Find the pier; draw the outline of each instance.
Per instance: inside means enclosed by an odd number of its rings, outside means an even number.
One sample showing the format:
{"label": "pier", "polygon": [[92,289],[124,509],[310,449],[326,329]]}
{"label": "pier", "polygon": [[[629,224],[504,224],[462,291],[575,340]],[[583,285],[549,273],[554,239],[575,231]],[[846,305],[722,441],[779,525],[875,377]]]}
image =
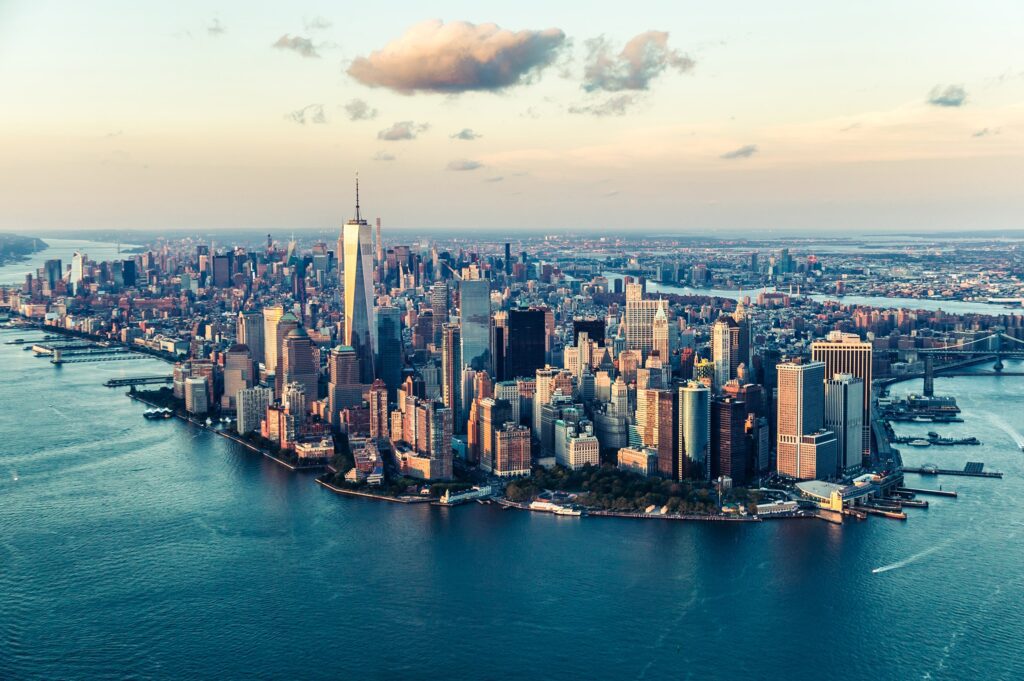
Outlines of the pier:
{"label": "pier", "polygon": [[901,487],[896,491],[905,493],[931,495],[954,498],[958,497],[958,493],[954,491],[919,488]]}
{"label": "pier", "polygon": [[1004,476],[1002,472],[992,472],[983,470],[984,463],[974,462],[968,462],[962,470],[950,469],[941,469],[931,464],[927,464],[922,467],[903,467],[904,473],[914,473],[932,476],[943,475],[1000,479]]}

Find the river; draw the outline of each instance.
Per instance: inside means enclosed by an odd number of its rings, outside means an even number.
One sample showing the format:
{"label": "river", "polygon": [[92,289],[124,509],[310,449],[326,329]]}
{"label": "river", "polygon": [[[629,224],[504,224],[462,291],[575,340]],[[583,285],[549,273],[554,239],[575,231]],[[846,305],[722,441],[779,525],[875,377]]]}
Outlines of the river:
{"label": "river", "polygon": [[[750,523],[702,523],[559,517],[473,505],[451,509],[398,505],[337,496],[228,440],[176,420],[150,422],[140,417],[144,407],[101,385],[107,378],[168,372],[169,366],[152,359],[55,367],[16,346],[0,344],[4,379],[0,391],[0,679],[66,679],[141,678],[503,679],[518,676],[599,679],[1021,679],[1024,673],[1018,645],[1024,632],[1022,457],[1010,438],[983,415],[993,409],[1016,431],[1024,430],[1024,378],[938,378],[939,391],[956,390],[968,422],[942,429],[978,434],[984,446],[943,448],[941,462],[959,465],[970,456],[1007,473],[1006,480],[942,479],[960,499],[934,499],[928,510],[910,509],[908,522],[876,518],[839,527],[813,519]],[[31,336],[34,332],[3,330],[0,341]],[[940,453],[906,452],[909,463]]]}
{"label": "river", "polygon": [[[19,285],[23,283],[26,273],[36,275],[36,271],[43,266],[46,260],[60,259],[65,271],[71,263],[72,257],[77,250],[83,252],[96,262],[111,261],[133,256],[122,252],[119,256],[118,244],[114,243],[77,239],[50,238],[45,236],[40,238],[50,247],[31,254],[26,260],[0,266],[0,285]],[[133,248],[128,244],[120,244],[121,249]]]}

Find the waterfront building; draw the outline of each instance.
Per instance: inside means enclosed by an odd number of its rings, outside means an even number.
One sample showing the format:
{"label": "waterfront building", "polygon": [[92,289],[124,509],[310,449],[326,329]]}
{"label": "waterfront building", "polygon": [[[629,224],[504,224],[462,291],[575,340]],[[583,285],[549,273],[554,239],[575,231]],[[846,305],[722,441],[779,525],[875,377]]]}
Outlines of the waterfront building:
{"label": "waterfront building", "polygon": [[852,375],[840,373],[825,381],[825,407],[824,426],[835,433],[837,442],[837,466],[841,471],[848,472],[861,466],[863,454],[863,394],[865,387],[863,380]]}
{"label": "waterfront building", "polygon": [[735,484],[742,485],[748,481],[749,453],[748,437],[746,433],[747,411],[744,403],[731,397],[723,397],[714,401],[712,405],[712,457],[711,476],[713,480],[723,475],[731,478]]}
{"label": "waterfront building", "polygon": [[489,398],[476,399],[478,426],[477,431],[480,467],[487,471],[492,471],[496,466],[496,434],[503,425],[512,421],[512,409],[508,401]]}
{"label": "waterfront building", "polygon": [[257,386],[238,391],[236,398],[236,408],[237,414],[236,429],[239,434],[247,434],[259,430],[261,420],[265,417],[267,408],[273,401],[273,391],[269,388]]}
{"label": "waterfront building", "polygon": [[592,425],[588,422],[575,426],[570,426],[567,432],[564,449],[564,455],[556,458],[556,462],[574,471],[587,465],[596,466],[600,465],[600,444],[594,434]]}
{"label": "waterfront building", "polygon": [[679,414],[677,423],[678,429],[677,443],[678,449],[677,479],[708,480],[711,472],[710,449],[710,429],[711,425],[710,404],[711,391],[707,386],[697,381],[688,381],[678,388],[678,406]]}
{"label": "waterfront building", "polygon": [[368,384],[373,380],[377,342],[377,327],[374,308],[372,275],[373,271],[373,246],[370,226],[360,213],[358,179],[356,185],[355,218],[345,223],[337,251],[344,254],[344,345],[354,348],[359,361],[361,383]]}
{"label": "waterfront building", "polygon": [[331,437],[313,437],[301,439],[295,443],[294,451],[300,464],[309,465],[327,463],[333,458],[335,451],[333,440]]}
{"label": "waterfront building", "polygon": [[873,375],[873,364],[872,343],[860,340],[859,335],[834,331],[828,334],[825,340],[814,341],[811,345],[812,360],[825,363],[825,377],[832,377],[838,374],[848,374],[860,379],[863,383],[862,410],[862,457],[866,460],[870,455],[871,429],[871,390]]}
{"label": "waterfront building", "polygon": [[307,410],[307,403],[310,401],[306,392],[306,387],[301,382],[287,382],[284,388],[281,402],[286,414],[295,418],[296,425],[300,425],[304,423]]}
{"label": "waterfront building", "polygon": [[617,452],[617,467],[621,470],[640,474],[648,477],[659,473],[659,461],[658,454],[655,450],[648,448],[642,448],[620,447]]}
{"label": "waterfront building", "polygon": [[495,453],[493,465],[489,472],[500,477],[515,477],[523,475],[529,475],[530,465],[529,436],[529,428],[508,421],[495,431]]}
{"label": "waterfront building", "polygon": [[208,411],[208,384],[207,377],[203,376],[187,377],[184,382],[184,388],[185,406],[187,413],[195,415],[205,415]]}
{"label": "waterfront building", "polygon": [[833,433],[824,429],[824,396],[825,364],[821,362],[798,363],[794,362],[779,363],[776,368],[778,389],[777,408],[777,471],[779,475],[797,479],[827,478],[836,474],[836,439]]}
{"label": "waterfront building", "polygon": [[249,388],[255,383],[254,366],[249,347],[242,344],[235,344],[226,351],[225,355],[223,375],[224,389],[221,401],[221,408],[230,411],[236,410],[236,394],[241,390]]}

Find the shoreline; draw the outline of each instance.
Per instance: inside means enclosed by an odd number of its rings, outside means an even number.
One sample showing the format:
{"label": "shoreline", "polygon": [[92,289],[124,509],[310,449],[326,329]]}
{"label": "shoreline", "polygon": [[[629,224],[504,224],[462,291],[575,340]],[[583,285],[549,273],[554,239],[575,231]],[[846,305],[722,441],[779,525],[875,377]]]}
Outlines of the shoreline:
{"label": "shoreline", "polygon": [[[585,513],[596,517],[644,520],[656,519],[665,520],[703,522],[734,522],[747,523],[764,521],[759,517],[701,516],[697,515],[656,515],[637,512],[627,512],[598,510]],[[207,425],[173,411],[174,418],[221,436],[269,459],[292,472],[312,471],[330,468],[326,463],[309,466],[297,466],[289,463],[231,433]],[[325,481],[319,475],[313,482],[339,495],[410,505],[428,503],[436,500],[430,497],[423,498],[413,497],[394,497],[340,488]],[[493,501],[504,509],[512,508],[551,515],[556,514],[530,509],[528,505],[509,501],[503,498],[494,498]],[[69,332],[65,329],[27,321],[34,329],[42,332],[51,331],[67,336],[76,337],[83,335]],[[131,399],[155,408],[160,406],[131,391],[124,394]],[[146,353],[138,353],[169,363],[170,359]],[[802,518],[816,516],[781,516],[772,519]],[[123,346],[132,350],[131,346]]]}
{"label": "shoreline", "polygon": [[[268,458],[293,472],[317,470],[324,468],[324,464],[297,466],[281,459],[234,434],[208,426],[201,422],[182,415],[174,410],[173,417],[207,431],[221,436]],[[156,408],[160,408],[160,406],[133,392],[124,393],[131,399]]]}

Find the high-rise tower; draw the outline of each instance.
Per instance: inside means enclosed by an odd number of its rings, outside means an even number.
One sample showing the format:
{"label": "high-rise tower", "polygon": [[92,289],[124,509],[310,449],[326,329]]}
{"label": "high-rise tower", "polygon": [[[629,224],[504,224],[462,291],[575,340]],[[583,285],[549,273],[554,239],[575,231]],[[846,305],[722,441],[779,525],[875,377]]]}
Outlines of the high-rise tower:
{"label": "high-rise tower", "polygon": [[355,218],[345,224],[339,249],[344,253],[344,313],[345,319],[344,344],[354,348],[360,361],[361,383],[372,383],[374,376],[374,361],[377,344],[377,327],[375,319],[372,276],[373,268],[373,250],[371,228],[360,212],[358,178],[356,184],[356,195]]}

